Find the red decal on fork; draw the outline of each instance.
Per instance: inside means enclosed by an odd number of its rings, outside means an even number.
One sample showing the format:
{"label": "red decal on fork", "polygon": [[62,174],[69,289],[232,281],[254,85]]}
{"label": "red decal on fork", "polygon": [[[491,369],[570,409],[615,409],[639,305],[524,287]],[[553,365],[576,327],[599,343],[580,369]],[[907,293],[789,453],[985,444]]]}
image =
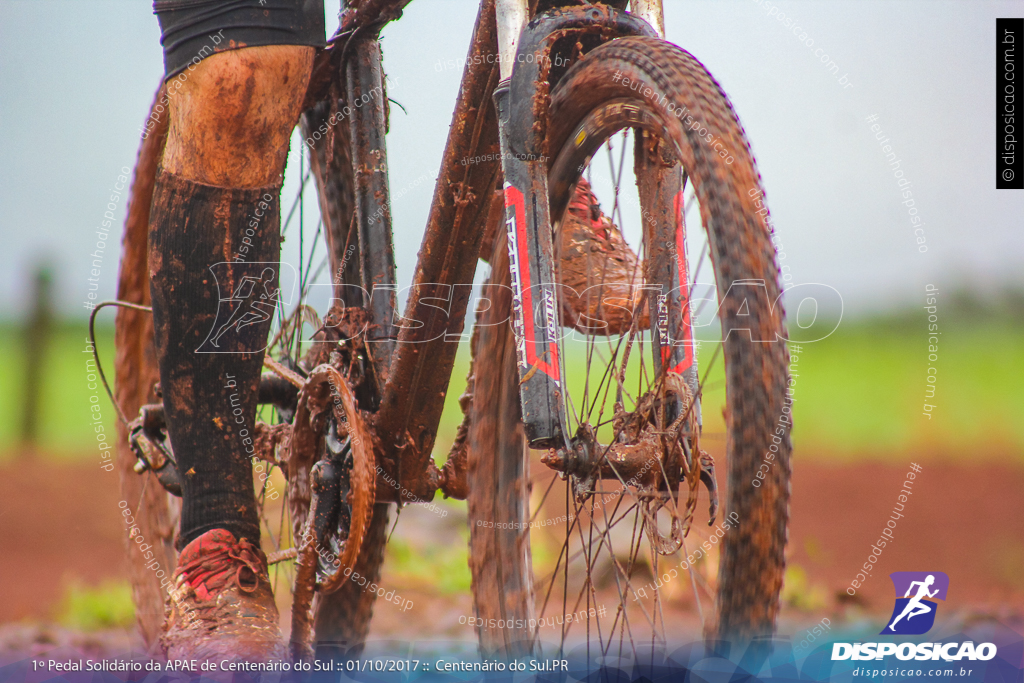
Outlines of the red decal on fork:
{"label": "red decal on fork", "polygon": [[[679,289],[683,307],[683,337],[684,359],[669,371],[680,374],[693,366],[693,338],[690,309],[690,302],[683,217],[684,200],[682,187],[673,199],[673,208],[675,223],[676,254],[679,280]],[[667,345],[662,347],[663,357],[663,362],[669,359],[666,352],[670,353],[673,347]]]}
{"label": "red decal on fork", "polygon": [[[551,340],[548,344],[548,350],[539,358],[537,354],[538,344],[534,319],[534,307],[528,248],[529,241],[526,231],[524,194],[507,182],[504,187],[506,212],[511,205],[514,209],[512,218],[506,220],[508,233],[510,262],[514,300],[522,305],[516,304],[515,318],[522,327],[516,332],[522,335],[524,342],[520,352],[520,361],[524,361],[527,368],[535,367],[550,377],[557,383],[560,379],[557,342]],[[549,360],[544,360],[542,356],[550,356]]]}

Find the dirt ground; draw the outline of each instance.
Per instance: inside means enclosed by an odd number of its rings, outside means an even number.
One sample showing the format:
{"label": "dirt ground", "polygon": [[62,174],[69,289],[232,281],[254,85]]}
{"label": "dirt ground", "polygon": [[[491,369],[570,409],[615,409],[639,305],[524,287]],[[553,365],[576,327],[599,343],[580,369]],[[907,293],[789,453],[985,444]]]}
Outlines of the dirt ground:
{"label": "dirt ground", "polygon": [[[990,462],[972,467],[925,458],[893,538],[853,602],[842,597],[891,515],[911,460],[904,456],[892,459],[900,465],[869,463],[828,466],[804,461],[797,455],[793,476],[789,562],[796,572],[782,624],[791,624],[793,632],[826,616],[852,618],[891,610],[894,596],[888,573],[896,571],[945,571],[951,579],[945,613],[983,613],[1019,620],[1024,597],[1024,466]],[[4,632],[29,639],[25,624],[50,622],[70,580],[95,585],[106,579],[125,579],[116,475],[94,467],[43,460],[8,462],[0,468],[0,624]],[[403,596],[416,601],[416,609],[403,613],[390,604],[378,607],[370,638],[448,637],[473,640],[472,627],[459,624],[460,615],[472,615],[472,598],[465,594],[436,596],[425,590],[396,586]],[[438,517],[408,510],[399,525],[429,534]],[[682,600],[679,609],[690,612],[690,607]]]}

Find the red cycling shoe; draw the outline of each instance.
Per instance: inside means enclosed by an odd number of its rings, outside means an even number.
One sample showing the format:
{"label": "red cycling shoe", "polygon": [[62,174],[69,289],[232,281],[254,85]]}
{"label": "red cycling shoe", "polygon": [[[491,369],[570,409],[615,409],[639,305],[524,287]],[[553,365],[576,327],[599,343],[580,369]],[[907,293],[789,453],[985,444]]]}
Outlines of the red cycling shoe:
{"label": "red cycling shoe", "polygon": [[279,629],[279,617],[269,579],[267,561],[263,551],[245,539],[238,540],[228,530],[212,529],[189,543],[179,556],[168,614],[160,641],[166,657],[175,660],[225,660],[264,661],[285,659],[288,653]]}

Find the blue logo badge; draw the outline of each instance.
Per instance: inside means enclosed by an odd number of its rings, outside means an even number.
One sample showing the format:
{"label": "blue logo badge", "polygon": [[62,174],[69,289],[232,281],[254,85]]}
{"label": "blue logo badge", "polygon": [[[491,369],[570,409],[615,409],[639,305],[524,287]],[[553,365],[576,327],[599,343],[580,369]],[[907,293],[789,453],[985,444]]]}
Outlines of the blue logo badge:
{"label": "blue logo badge", "polygon": [[880,634],[920,635],[930,630],[933,626],[938,606],[934,599],[945,600],[949,584],[949,576],[943,572],[895,572],[890,574],[897,596],[895,606],[887,625]]}

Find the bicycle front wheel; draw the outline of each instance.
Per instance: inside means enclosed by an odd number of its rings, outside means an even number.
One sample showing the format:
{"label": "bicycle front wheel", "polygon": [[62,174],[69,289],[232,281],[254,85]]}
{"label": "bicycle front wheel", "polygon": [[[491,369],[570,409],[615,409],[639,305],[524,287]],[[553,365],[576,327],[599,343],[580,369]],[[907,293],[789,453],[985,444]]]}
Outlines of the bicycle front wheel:
{"label": "bicycle front wheel", "polygon": [[[507,323],[512,300],[494,300],[482,319],[476,356],[492,362],[478,364],[470,441],[471,562],[482,649],[513,654],[543,642],[599,641],[604,652],[662,643],[689,624],[709,635],[745,638],[772,632],[779,606],[788,513],[790,462],[786,348],[778,276],[760,181],[745,134],[724,92],[696,59],[678,47],[651,37],[612,40],[581,57],[553,87],[547,122],[551,219],[554,226],[563,341],[559,346],[568,443],[529,466],[520,434],[513,331]],[[605,209],[592,209],[591,236],[566,212],[582,174],[586,175]],[[725,508],[716,516],[696,482],[713,482],[712,453],[726,462]],[[509,284],[508,259],[496,250],[492,283]],[[686,235],[685,216],[696,207],[705,232]],[[625,172],[628,136],[632,135],[634,191]],[[588,452],[592,460],[580,467],[579,452]],[[701,288],[701,275],[715,281]]]}

